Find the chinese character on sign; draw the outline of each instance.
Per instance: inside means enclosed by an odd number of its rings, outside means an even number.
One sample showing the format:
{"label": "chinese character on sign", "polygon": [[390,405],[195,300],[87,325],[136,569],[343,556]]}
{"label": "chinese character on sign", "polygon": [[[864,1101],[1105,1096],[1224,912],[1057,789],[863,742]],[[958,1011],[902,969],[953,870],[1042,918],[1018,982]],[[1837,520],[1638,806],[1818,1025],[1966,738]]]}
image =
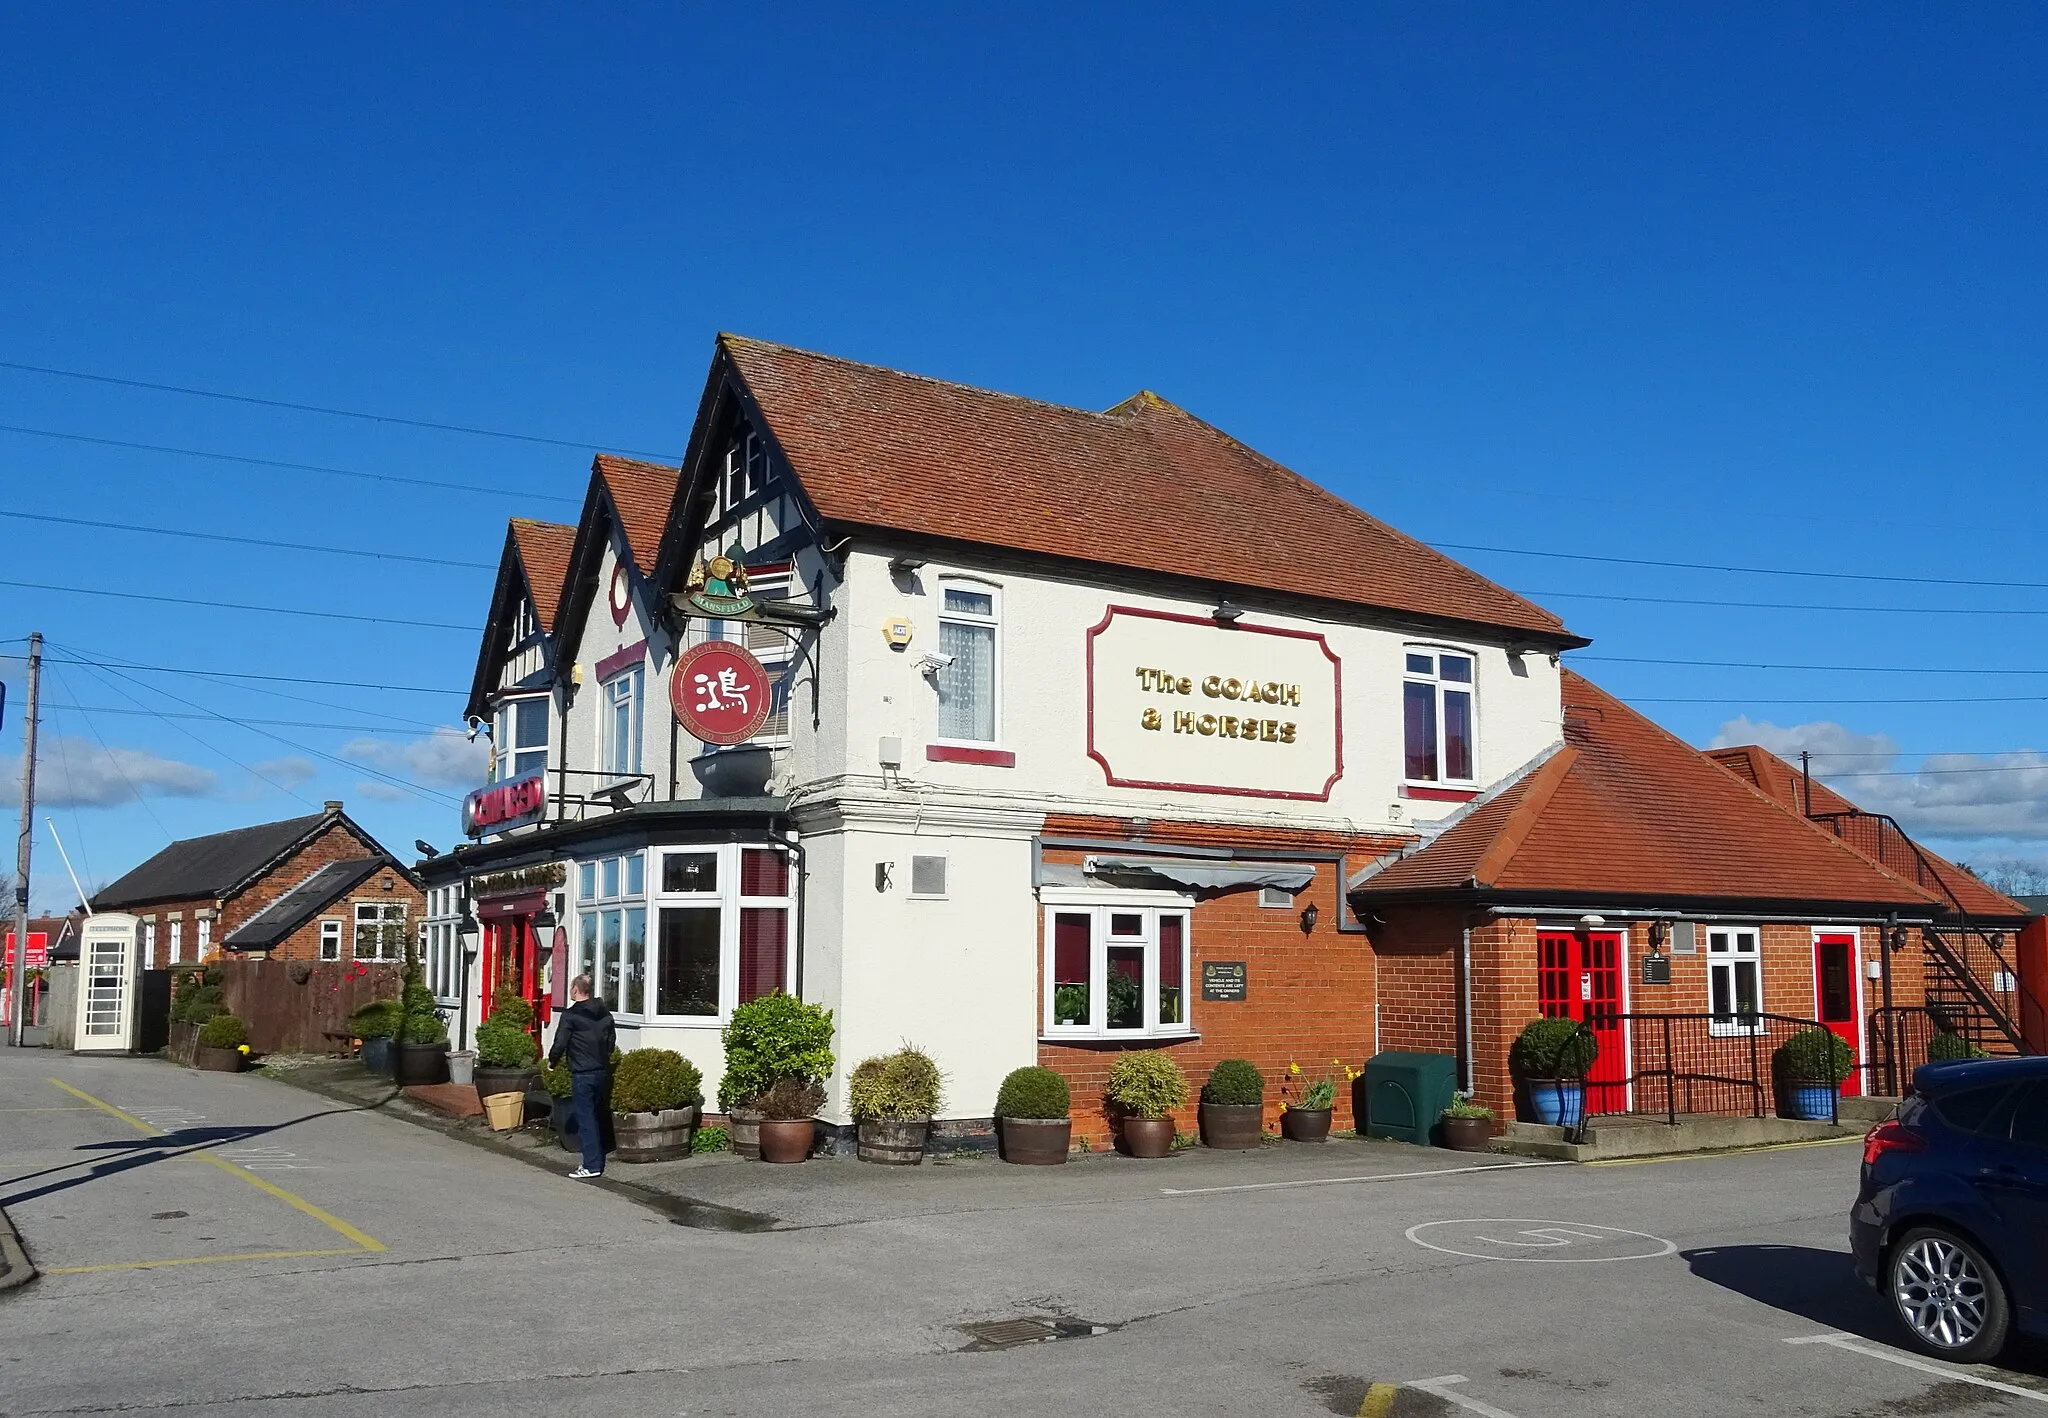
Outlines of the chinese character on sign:
{"label": "chinese character on sign", "polygon": [[728,668],[716,671],[715,675],[699,671],[692,676],[700,696],[696,707],[699,712],[717,711],[736,706],[741,714],[751,714],[750,687],[739,682],[739,671]]}

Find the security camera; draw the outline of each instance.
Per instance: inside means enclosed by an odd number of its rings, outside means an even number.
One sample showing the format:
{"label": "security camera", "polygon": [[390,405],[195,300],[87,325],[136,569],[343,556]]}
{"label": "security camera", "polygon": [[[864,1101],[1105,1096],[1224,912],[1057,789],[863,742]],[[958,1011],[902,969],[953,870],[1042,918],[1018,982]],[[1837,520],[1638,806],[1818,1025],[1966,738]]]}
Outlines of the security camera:
{"label": "security camera", "polygon": [[921,656],[916,663],[920,672],[929,675],[934,675],[952,665],[955,659],[954,655],[942,652],[927,652]]}

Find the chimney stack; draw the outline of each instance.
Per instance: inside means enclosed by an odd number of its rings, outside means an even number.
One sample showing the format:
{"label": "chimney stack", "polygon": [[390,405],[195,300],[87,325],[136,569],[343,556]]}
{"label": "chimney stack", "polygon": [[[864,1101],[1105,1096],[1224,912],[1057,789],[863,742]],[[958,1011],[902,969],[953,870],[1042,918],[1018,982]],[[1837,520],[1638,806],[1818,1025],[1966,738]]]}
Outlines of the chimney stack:
{"label": "chimney stack", "polygon": [[323,803],[325,813],[333,815],[342,813],[344,805],[342,800],[328,800]]}

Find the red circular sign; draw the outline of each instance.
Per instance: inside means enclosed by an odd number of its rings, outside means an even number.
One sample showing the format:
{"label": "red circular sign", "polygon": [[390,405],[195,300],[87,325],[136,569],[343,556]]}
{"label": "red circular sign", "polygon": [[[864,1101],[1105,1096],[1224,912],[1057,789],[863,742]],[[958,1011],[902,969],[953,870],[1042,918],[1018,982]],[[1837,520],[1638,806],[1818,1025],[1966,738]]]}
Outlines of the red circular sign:
{"label": "red circular sign", "polygon": [[771,710],[772,686],[768,671],[742,644],[726,641],[708,641],[690,648],[679,658],[670,678],[670,699],[676,718],[684,729],[702,742],[721,745],[737,744],[753,737],[762,727]]}

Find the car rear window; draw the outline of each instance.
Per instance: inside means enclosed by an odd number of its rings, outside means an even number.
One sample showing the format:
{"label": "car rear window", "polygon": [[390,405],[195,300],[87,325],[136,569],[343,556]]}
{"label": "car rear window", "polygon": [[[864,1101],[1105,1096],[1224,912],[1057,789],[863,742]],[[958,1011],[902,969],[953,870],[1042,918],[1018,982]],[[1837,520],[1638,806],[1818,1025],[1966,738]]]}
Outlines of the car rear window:
{"label": "car rear window", "polygon": [[1975,1133],[1983,1131],[2010,1088],[2009,1084],[2001,1083],[1957,1090],[1931,1099],[1931,1107],[1946,1124],[1960,1131]]}
{"label": "car rear window", "polygon": [[2048,1083],[2036,1082],[2026,1086],[2014,1107],[2011,1136],[2014,1141],[2037,1146],[2048,1146]]}

